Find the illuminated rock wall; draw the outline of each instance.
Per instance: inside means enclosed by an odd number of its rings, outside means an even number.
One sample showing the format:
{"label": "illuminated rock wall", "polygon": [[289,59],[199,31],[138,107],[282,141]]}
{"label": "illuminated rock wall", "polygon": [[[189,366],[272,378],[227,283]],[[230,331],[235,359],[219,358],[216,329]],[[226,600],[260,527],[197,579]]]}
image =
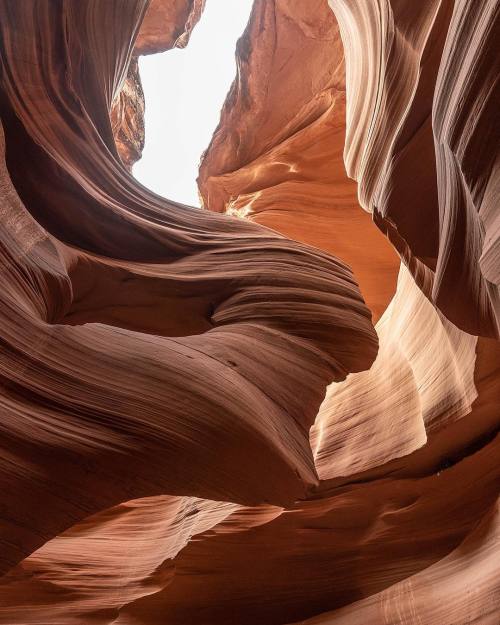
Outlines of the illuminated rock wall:
{"label": "illuminated rock wall", "polygon": [[498,184],[493,103],[498,14],[492,2],[412,2],[320,0],[257,0],[237,51],[238,73],[200,168],[199,186],[206,210],[189,209],[147,192],[128,172],[142,149],[143,123],[135,56],[184,45],[203,8],[202,2],[0,0],[0,115],[3,127],[0,172],[0,492],[0,625],[203,625],[378,624],[493,625],[500,609],[498,541],[499,369],[498,328]]}

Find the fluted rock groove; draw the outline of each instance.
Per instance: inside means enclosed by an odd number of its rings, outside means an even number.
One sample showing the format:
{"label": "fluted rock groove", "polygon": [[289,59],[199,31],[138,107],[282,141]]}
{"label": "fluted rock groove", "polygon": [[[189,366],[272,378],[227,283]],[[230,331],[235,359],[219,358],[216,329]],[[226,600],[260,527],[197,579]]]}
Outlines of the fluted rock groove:
{"label": "fluted rock groove", "polygon": [[500,8],[495,0],[255,0],[248,25],[236,47],[237,73],[199,167],[200,210],[150,193],[130,174],[144,147],[144,102],[137,57],[186,46],[203,13],[205,0],[0,0],[0,625],[360,625],[497,625],[500,608],[499,483],[500,313],[498,63]]}

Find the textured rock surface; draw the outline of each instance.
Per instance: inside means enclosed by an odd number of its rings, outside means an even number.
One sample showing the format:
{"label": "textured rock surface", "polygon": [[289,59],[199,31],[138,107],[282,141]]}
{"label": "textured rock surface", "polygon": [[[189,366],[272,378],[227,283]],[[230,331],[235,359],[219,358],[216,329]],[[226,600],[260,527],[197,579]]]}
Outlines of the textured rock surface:
{"label": "textured rock surface", "polygon": [[497,499],[499,482],[499,349],[495,314],[498,278],[498,171],[494,141],[494,47],[499,14],[491,2],[425,2],[354,1],[328,0],[256,0],[248,28],[238,45],[238,75],[200,169],[200,188],[208,213],[160,199],[135,182],[128,171],[143,142],[134,55],[185,45],[203,2],[96,2],[0,0],[0,115],[2,122],[0,173],[0,567],[0,625],[284,625],[294,623],[396,625],[495,625],[500,606]]}
{"label": "textured rock surface", "polygon": [[184,47],[188,44],[192,29],[200,19],[206,0],[151,0],[144,17],[135,43],[135,54],[139,55],[163,52],[174,47]]}
{"label": "textured rock surface", "polygon": [[497,584],[495,578],[498,574],[498,552],[500,548],[500,531],[497,505],[456,549],[435,564],[383,591],[340,610],[301,622],[301,625],[357,625],[361,623],[376,625],[383,623],[441,623],[445,625],[454,625],[458,623],[480,623],[484,625],[493,625],[497,622],[500,602],[489,590]]}
{"label": "textured rock surface", "polygon": [[141,82],[137,57],[132,57],[124,84],[113,102],[110,116],[112,125],[112,129],[118,153],[124,165],[131,171],[133,164],[141,158],[145,139],[145,128],[144,124],[145,104],[144,95]]}
{"label": "textured rock surface", "polygon": [[399,263],[393,248],[374,226],[370,216],[358,206],[356,185],[347,177],[342,160],[345,131],[345,87],[342,42],[336,21],[326,2],[319,0],[305,3],[298,0],[274,1],[270,2],[256,1],[250,26],[238,44],[238,74],[222,112],[221,122],[201,164],[199,183],[204,206],[212,210],[239,214],[339,256],[353,268],[365,299],[376,319],[380,317],[394,293]]}
{"label": "textured rock surface", "polygon": [[[124,53],[143,14],[144,3],[129,3],[127,11],[116,12],[114,4],[37,3],[34,10],[8,1],[2,26],[2,116],[5,120],[7,167],[13,186],[5,169],[5,219],[31,230],[38,243],[22,256],[16,229],[5,229],[2,297],[4,355],[3,374],[7,388],[4,425],[10,451],[17,459],[4,468],[11,519],[4,529],[2,559],[4,569],[77,520],[132,497],[166,493],[191,495],[249,503],[290,503],[317,480],[307,435],[328,382],[369,367],[377,352],[377,338],[349,268],[324,253],[286,239],[255,224],[161,201],[133,180],[116,158],[108,114],[114,92],[98,90],[102,86],[119,85],[129,59]],[[64,34],[68,60],[53,68],[53,57]],[[121,35],[111,42],[95,36],[97,22]],[[36,435],[25,442],[22,432],[34,418]],[[77,58],[90,54],[89,70],[82,74]],[[48,515],[35,515],[40,500],[46,500]],[[16,518],[16,504],[23,492],[22,522]],[[55,104],[52,92],[57,91],[64,106]]]}
{"label": "textured rock surface", "polygon": [[425,266],[432,270],[432,278],[425,286],[429,296],[455,325],[470,333],[498,337],[500,308],[498,285],[498,246],[499,228],[492,204],[498,205],[498,125],[498,66],[495,60],[500,26],[497,3],[487,0],[478,2],[441,0],[417,3],[359,0],[329,0],[338,20],[345,47],[348,103],[345,160],[349,175],[358,180],[360,202],[368,209],[402,254],[418,281]]}
{"label": "textured rock surface", "polygon": [[138,56],[163,52],[175,47],[183,48],[187,45],[193,28],[199,20],[203,11],[205,0],[151,0],[148,6],[135,41],[133,56],[130,62],[125,80],[121,88],[117,90],[112,106],[111,115],[113,133],[120,158],[130,172],[135,162],[141,158],[145,138],[144,125],[145,104],[138,65]]}

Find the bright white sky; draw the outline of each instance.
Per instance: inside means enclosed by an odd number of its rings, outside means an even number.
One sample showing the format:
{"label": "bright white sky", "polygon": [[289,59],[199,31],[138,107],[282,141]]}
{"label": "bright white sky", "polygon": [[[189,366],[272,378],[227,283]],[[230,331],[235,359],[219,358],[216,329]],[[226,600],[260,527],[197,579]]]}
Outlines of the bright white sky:
{"label": "bright white sky", "polygon": [[199,207],[199,201],[196,180],[201,155],[208,145],[219,120],[221,108],[236,73],[235,56],[235,46],[247,23],[253,0],[207,0],[204,12],[200,21],[193,31],[187,48],[170,50],[161,54],[140,57],[139,64],[146,104],[145,119],[145,147],[142,157],[133,168],[133,174],[140,182],[158,194],[172,200]]}

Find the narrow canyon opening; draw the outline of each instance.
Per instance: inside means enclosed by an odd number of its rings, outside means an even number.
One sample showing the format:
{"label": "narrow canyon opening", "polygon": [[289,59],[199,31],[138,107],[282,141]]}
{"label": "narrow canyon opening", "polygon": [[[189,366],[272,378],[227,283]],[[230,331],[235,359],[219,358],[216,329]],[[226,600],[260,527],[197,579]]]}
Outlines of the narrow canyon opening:
{"label": "narrow canyon opening", "polygon": [[196,207],[201,206],[196,182],[201,155],[208,146],[219,121],[221,109],[236,74],[235,51],[236,42],[243,32],[248,21],[253,0],[219,0],[206,3],[200,20],[193,30],[187,48],[178,47],[159,54],[139,57],[139,70],[145,97],[145,145],[142,156],[133,168],[133,175],[143,184],[155,192],[171,200]]}

